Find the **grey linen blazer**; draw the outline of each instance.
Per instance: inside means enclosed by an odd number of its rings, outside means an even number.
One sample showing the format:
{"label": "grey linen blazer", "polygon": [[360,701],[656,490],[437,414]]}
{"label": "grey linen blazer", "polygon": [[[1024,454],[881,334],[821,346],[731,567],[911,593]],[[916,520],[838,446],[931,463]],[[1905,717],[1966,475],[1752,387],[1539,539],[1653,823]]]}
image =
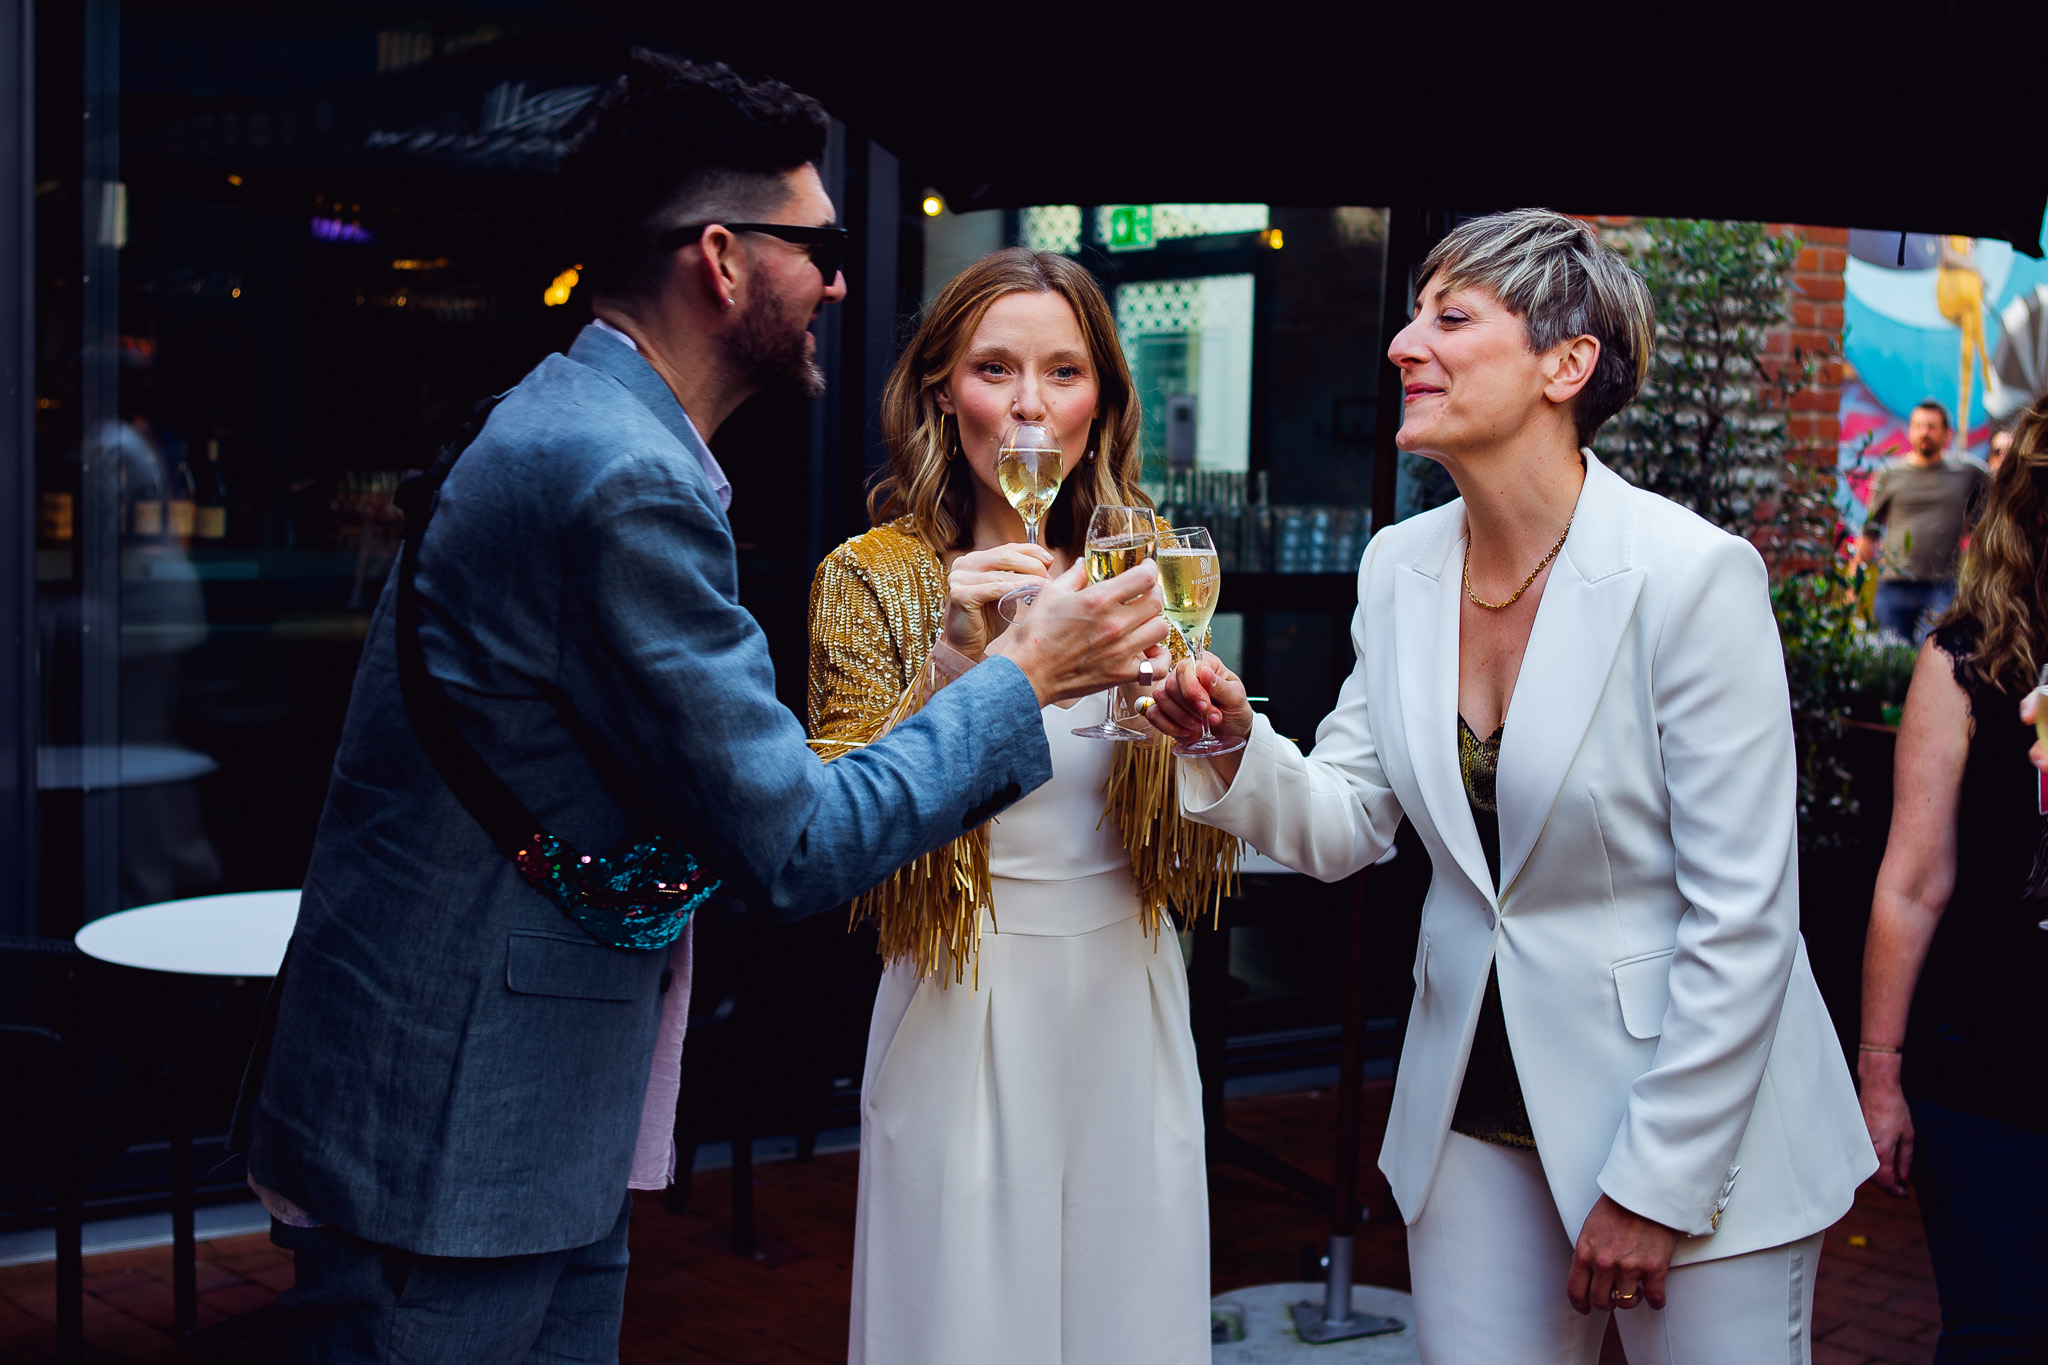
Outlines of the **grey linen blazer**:
{"label": "grey linen blazer", "polygon": [[[995,659],[969,672],[883,741],[826,766],[807,749],[801,725],[775,698],[769,652],[754,619],[738,602],[731,530],[698,462],[699,439],[664,381],[626,344],[587,327],[567,354],[549,356],[501,402],[448,478],[418,568],[424,652],[473,745],[547,826],[586,852],[608,852],[660,829],[675,832],[757,909],[787,919],[832,907],[985,820],[1051,776],[1034,690],[1013,663]],[[399,692],[394,653],[394,576],[377,606],[359,665],[263,1065],[251,1071],[250,1170],[256,1181],[351,1235],[422,1254],[486,1258],[587,1245],[611,1229],[622,1203],[651,1059],[668,954],[601,947],[519,878],[439,779],[414,737]]]}

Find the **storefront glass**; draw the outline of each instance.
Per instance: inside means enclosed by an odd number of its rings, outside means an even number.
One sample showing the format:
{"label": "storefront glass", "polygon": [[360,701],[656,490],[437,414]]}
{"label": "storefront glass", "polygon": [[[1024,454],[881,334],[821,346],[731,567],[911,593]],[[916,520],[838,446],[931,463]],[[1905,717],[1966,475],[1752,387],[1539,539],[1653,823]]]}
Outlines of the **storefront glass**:
{"label": "storefront glass", "polygon": [[624,51],[618,35],[571,9],[523,0],[477,6],[204,6],[92,0],[39,15],[36,460],[41,932],[57,936],[121,906],[216,891],[298,885],[362,637],[401,529],[390,493],[478,398],[502,388],[574,334],[575,272],[553,241],[550,178],[564,124],[587,104]]}

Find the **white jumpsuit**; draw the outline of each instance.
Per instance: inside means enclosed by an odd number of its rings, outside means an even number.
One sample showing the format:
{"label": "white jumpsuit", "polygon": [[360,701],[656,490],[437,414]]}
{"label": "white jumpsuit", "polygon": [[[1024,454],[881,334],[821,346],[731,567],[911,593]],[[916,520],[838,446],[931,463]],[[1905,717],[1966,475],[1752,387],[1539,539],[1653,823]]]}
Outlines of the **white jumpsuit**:
{"label": "white jumpsuit", "polygon": [[943,986],[898,964],[887,968],[875,1003],[866,1062],[849,1358],[853,1365],[1191,1365],[1210,1360],[1208,1227],[1203,1129],[1183,959],[1170,930],[1157,941],[1143,934],[1128,856],[1102,810],[1114,745],[1068,734],[1104,714],[1101,697],[1043,712],[1055,775],[998,818],[990,838],[996,928],[984,927],[977,980]]}

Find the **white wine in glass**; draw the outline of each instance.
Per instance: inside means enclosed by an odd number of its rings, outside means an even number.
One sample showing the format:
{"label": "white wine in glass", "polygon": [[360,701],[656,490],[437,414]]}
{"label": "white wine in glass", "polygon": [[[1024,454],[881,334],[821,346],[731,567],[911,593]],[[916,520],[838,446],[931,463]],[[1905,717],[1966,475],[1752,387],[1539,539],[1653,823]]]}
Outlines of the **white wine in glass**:
{"label": "white wine in glass", "polygon": [[[1089,578],[1091,582],[1103,582],[1139,565],[1152,555],[1155,541],[1154,533],[1146,533],[1108,537],[1099,542],[1091,536],[1087,548]],[[1107,511],[1147,511],[1147,509],[1130,509],[1097,507],[1097,514]]]}
{"label": "white wine in glass", "polygon": [[[1192,659],[1200,660],[1206,642],[1208,629],[1220,596],[1220,560],[1207,527],[1160,528],[1154,557],[1160,580],[1166,617]],[[1205,722],[1200,737],[1174,745],[1172,752],[1181,757],[1209,757],[1234,752],[1244,747],[1243,739],[1213,735]]]}
{"label": "white wine in glass", "polygon": [[[1149,508],[1106,504],[1097,506],[1091,516],[1084,549],[1091,583],[1101,583],[1135,567],[1153,554],[1158,530],[1155,514]],[[1118,688],[1108,689],[1104,719],[1096,725],[1074,728],[1073,735],[1119,742],[1140,742],[1149,737],[1145,731],[1128,729],[1117,723]]]}
{"label": "white wine in glass", "polygon": [[[1005,433],[999,446],[996,472],[999,489],[1024,522],[1027,544],[1041,545],[1039,526],[1057,497],[1064,473],[1063,453],[1057,432],[1049,424],[1028,421],[1015,424]],[[1014,620],[1020,609],[1036,599],[1037,587],[1017,588],[1000,599],[997,607],[1005,619]]]}
{"label": "white wine in glass", "polygon": [[2039,741],[2044,745],[2048,745],[2048,667],[2044,667],[2041,672],[2039,683],[2035,696],[2035,725]]}
{"label": "white wine in glass", "polygon": [[1060,450],[1005,448],[1000,452],[997,472],[999,485],[1006,499],[1026,523],[1028,543],[1038,543],[1036,530],[1056,498],[1062,479]]}

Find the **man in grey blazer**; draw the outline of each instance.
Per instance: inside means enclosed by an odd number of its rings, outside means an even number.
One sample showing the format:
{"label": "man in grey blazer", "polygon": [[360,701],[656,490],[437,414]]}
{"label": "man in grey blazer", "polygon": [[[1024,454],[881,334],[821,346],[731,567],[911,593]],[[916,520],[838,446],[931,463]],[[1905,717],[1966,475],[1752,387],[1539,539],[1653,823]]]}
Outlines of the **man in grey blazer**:
{"label": "man in grey blazer", "polygon": [[[452,701],[462,734],[547,827],[583,850],[610,851],[659,831],[675,835],[760,911],[789,919],[833,906],[1004,808],[1051,775],[1040,706],[1128,679],[1164,631],[1150,567],[1093,588],[1065,578],[971,670],[883,740],[826,767],[808,751],[799,722],[777,703],[764,637],[737,599],[725,480],[705,442],[745,396],[778,384],[816,393],[808,321],[844,293],[828,228],[835,213],[818,177],[828,124],[818,104],[778,84],[642,55],[593,112],[569,167],[598,321],[506,395],[448,477],[417,564],[420,634],[429,674]],[[297,1264],[297,1284],[279,1300],[278,1341],[287,1361],[614,1362],[624,1283],[629,1172],[670,956],[601,945],[523,880],[444,784],[416,738],[397,681],[393,586],[387,585],[366,642],[306,883],[266,1062],[254,1079],[249,1170]]]}

